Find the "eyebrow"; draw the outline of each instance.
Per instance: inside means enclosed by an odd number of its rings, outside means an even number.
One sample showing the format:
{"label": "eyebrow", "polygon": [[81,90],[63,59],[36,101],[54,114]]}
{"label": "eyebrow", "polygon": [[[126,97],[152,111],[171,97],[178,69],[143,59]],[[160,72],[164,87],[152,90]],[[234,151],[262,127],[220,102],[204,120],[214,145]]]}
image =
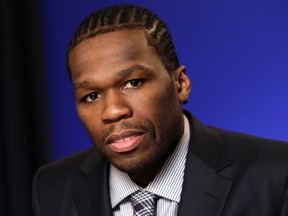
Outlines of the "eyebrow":
{"label": "eyebrow", "polygon": [[[125,77],[132,73],[133,72],[137,70],[144,70],[149,74],[153,73],[152,72],[152,70],[144,66],[138,65],[134,65],[129,67],[116,72],[115,75],[115,76],[120,77]],[[82,82],[76,83],[74,85],[74,91],[75,91],[82,88],[88,88],[92,87],[93,81],[93,79],[89,79]]]}

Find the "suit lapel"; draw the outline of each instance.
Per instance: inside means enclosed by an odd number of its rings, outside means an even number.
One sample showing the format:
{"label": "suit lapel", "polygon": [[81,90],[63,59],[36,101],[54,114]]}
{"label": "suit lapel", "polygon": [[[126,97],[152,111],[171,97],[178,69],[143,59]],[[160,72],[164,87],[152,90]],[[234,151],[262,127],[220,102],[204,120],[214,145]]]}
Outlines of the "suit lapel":
{"label": "suit lapel", "polygon": [[98,156],[93,155],[82,165],[81,170],[84,175],[82,179],[73,186],[72,190],[77,211],[78,216],[88,216],[103,215],[107,216],[112,215],[110,200],[109,188],[108,181],[108,164],[103,158]]}
{"label": "suit lapel", "polygon": [[216,173],[211,172],[199,159],[192,155],[189,155],[187,159],[187,166],[193,170],[185,173],[185,178],[181,196],[181,198],[178,215],[181,216],[197,215],[198,216],[205,216],[209,215],[214,216],[220,216],[222,212],[224,206],[231,187],[233,182],[232,180],[224,178]]}
{"label": "suit lapel", "polygon": [[189,151],[187,155],[185,173],[183,186],[178,214],[180,216],[188,216],[190,215],[205,216],[209,215],[214,216],[221,216],[227,198],[233,182],[234,181],[221,175],[221,171],[230,165],[232,161],[224,149],[220,139],[216,133],[195,120],[196,119],[192,119],[193,123],[191,124],[192,128]]}

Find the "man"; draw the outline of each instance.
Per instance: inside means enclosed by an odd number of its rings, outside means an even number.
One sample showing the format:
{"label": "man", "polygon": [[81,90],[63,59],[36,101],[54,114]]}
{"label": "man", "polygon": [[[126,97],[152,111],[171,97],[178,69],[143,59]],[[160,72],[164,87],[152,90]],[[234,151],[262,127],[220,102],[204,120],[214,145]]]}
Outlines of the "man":
{"label": "man", "polygon": [[[288,168],[288,148],[287,143],[257,138],[204,126],[189,113],[182,110],[181,104],[187,101],[190,91],[190,82],[185,72],[185,67],[179,65],[170,35],[164,23],[154,14],[146,9],[128,5],[122,5],[99,10],[87,17],[78,28],[70,42],[67,54],[67,63],[74,90],[77,112],[95,147],[39,169],[34,179],[33,202],[35,215],[77,215],[81,216],[104,215],[154,215],[240,216],[263,216],[288,215],[288,194],[287,190]],[[149,200],[139,205],[138,193]],[[140,210],[145,214],[138,213],[138,207],[146,207]]]}

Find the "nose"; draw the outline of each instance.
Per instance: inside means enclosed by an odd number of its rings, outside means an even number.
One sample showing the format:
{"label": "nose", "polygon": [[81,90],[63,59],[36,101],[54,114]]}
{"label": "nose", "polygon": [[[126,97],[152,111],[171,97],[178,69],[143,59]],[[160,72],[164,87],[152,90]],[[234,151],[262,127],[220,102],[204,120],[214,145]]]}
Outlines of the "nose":
{"label": "nose", "polygon": [[101,119],[102,117],[102,122],[106,123],[110,123],[119,121],[123,119],[131,117],[133,112],[127,100],[124,95],[121,94],[121,92],[111,91],[107,93],[106,93],[103,98],[104,102],[102,114]]}

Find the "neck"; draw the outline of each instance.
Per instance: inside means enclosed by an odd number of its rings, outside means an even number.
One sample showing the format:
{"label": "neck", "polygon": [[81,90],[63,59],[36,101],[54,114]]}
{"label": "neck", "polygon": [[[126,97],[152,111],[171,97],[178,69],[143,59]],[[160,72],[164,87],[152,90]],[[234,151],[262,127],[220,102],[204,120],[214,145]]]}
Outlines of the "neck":
{"label": "neck", "polygon": [[170,148],[167,152],[162,159],[155,163],[155,162],[149,167],[145,169],[136,172],[130,173],[129,174],[130,178],[138,185],[143,188],[145,188],[155,177],[160,170],[161,170],[169,156],[173,153],[176,147],[177,146],[182,135],[182,133],[181,132],[181,136],[176,138],[173,145],[172,144]]}
{"label": "neck", "polygon": [[158,163],[152,167],[146,170],[143,170],[138,172],[130,173],[129,175],[132,180],[138,185],[143,188],[145,188],[155,177],[159,171],[163,166],[166,160],[166,159]]}
{"label": "neck", "polygon": [[138,185],[143,188],[145,188],[155,177],[160,170],[161,170],[169,156],[173,153],[176,147],[179,143],[179,141],[183,135],[184,131],[184,123],[182,120],[182,127],[180,127],[180,133],[176,133],[179,134],[175,137],[173,142],[172,143],[172,144],[168,150],[165,155],[156,162],[155,161],[151,163],[152,164],[144,169],[134,172],[128,173],[131,179]]}

